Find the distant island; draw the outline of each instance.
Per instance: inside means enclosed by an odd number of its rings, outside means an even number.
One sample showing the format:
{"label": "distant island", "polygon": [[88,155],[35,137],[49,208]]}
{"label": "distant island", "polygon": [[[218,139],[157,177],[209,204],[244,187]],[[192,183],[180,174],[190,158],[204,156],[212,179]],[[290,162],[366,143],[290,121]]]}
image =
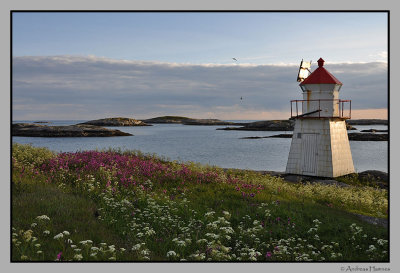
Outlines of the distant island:
{"label": "distant island", "polygon": [[114,117],[116,118],[107,118],[94,120],[86,121],[88,122],[79,123],[79,125],[85,125],[106,126],[110,126],[110,127],[114,126],[118,127],[123,126],[153,126],[148,124],[147,124],[143,121],[130,118],[118,117]]}
{"label": "distant island", "polygon": [[388,120],[386,119],[350,119],[345,121],[347,122],[345,123],[352,125],[388,125]]}
{"label": "distant island", "polygon": [[101,137],[124,136],[132,136],[132,134],[127,133],[117,130],[112,130],[104,128],[99,126],[89,125],[79,125],[57,126],[50,126],[38,124],[28,123],[17,123],[12,125],[12,136],[37,137]]}
{"label": "distant island", "polygon": [[[129,136],[133,135],[117,130],[112,130],[101,127],[103,126],[114,127],[137,126],[153,126],[150,124],[172,124],[195,125],[230,125],[233,127],[217,128],[217,130],[233,130],[256,131],[293,131],[295,122],[294,120],[269,120],[243,123],[239,123],[224,121],[217,119],[199,119],[177,116],[162,116],[143,120],[139,120],[131,118],[120,117],[92,120],[74,125],[62,126],[50,126],[37,123],[45,123],[45,121],[37,121],[33,123],[20,123],[12,124],[12,136],[43,137],[90,137]],[[384,132],[388,130],[378,130],[373,129],[366,131],[371,133],[355,133],[349,134],[349,140],[376,141],[384,141],[388,139],[388,134],[373,134],[376,132]],[[351,125],[388,125],[388,120],[372,119],[362,119],[358,120],[346,120],[347,130],[357,130]],[[282,137],[289,138],[292,134],[283,134],[269,137]],[[248,137],[244,139],[267,138],[265,137]]]}
{"label": "distant island", "polygon": [[243,123],[236,123],[232,122],[222,121],[218,119],[195,119],[186,117],[176,116],[160,116],[162,117],[157,117],[149,119],[141,120],[146,123],[161,124],[169,124],[167,123],[173,124],[194,125],[243,125]]}
{"label": "distant island", "polygon": [[[349,133],[348,135],[349,141],[388,141],[388,134],[384,134],[364,133]],[[292,138],[292,134],[279,134],[277,135],[267,136],[261,137],[255,136],[247,137],[243,137],[239,139],[251,139],[272,138]]]}
{"label": "distant island", "polygon": [[[259,121],[243,124],[243,127],[233,127],[219,128],[216,130],[233,130],[256,131],[294,131],[295,120],[266,120],[264,121]],[[357,130],[351,125],[388,125],[388,120],[372,119],[360,119],[358,120],[347,120],[346,123],[347,130]]]}

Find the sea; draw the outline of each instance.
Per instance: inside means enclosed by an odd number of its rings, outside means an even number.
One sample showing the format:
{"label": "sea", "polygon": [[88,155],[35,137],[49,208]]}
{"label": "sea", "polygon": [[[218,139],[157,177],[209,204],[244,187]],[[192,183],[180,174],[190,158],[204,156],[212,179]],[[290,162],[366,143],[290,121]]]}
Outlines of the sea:
{"label": "sea", "polygon": [[[226,126],[215,126],[171,124],[153,124],[153,126],[123,127],[105,127],[133,134],[133,136],[109,137],[74,137],[58,138],[36,137],[12,137],[12,142],[31,145],[37,147],[45,147],[57,152],[72,152],[90,150],[105,150],[111,148],[126,150],[136,150],[148,154],[154,154],[165,159],[185,162],[189,161],[218,167],[283,172],[286,167],[291,142],[291,138],[240,139],[244,137],[265,136],[288,133],[293,131],[255,131],[215,130]],[[356,172],[371,170],[388,171],[388,141],[350,141],[353,161]],[[359,132],[366,129],[372,129],[387,130],[388,126],[384,125],[353,125],[356,129],[348,132]],[[88,120],[50,120],[48,126],[77,124]],[[232,122],[252,122],[255,120],[232,120]],[[31,124],[33,121],[16,120],[12,123],[26,122]]]}

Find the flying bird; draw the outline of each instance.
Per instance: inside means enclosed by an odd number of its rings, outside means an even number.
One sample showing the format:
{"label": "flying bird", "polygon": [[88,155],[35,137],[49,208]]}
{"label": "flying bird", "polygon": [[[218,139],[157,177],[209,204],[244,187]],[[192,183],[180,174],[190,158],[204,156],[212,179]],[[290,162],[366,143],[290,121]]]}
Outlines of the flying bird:
{"label": "flying bird", "polygon": [[237,61],[237,59],[235,58],[231,58],[235,61]]}

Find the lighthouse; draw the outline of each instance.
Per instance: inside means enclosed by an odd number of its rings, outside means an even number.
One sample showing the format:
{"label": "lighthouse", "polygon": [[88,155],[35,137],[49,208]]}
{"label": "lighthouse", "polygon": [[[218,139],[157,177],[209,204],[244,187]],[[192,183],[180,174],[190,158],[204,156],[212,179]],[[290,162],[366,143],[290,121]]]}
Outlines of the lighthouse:
{"label": "lighthouse", "polygon": [[351,118],[351,100],[339,100],[339,92],[343,84],[324,68],[324,61],[321,57],[318,61],[318,68],[313,71],[309,76],[304,79],[299,80],[303,96],[303,100],[291,100],[291,119],[295,119],[295,125],[286,169],[286,173],[322,177],[334,177],[354,173],[354,167],[347,132],[346,124],[345,120]]}

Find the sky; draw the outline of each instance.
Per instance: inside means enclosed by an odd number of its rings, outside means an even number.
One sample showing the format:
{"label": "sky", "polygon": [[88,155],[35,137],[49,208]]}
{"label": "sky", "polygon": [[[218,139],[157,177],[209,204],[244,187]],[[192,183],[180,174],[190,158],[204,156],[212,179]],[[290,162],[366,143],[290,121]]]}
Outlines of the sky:
{"label": "sky", "polygon": [[382,12],[173,12],[78,13],[74,12],[13,12],[12,19],[13,87],[12,92],[13,120],[64,119],[92,119],[119,116],[142,119],[165,115],[178,115],[196,118],[217,118],[226,120],[243,119],[259,120],[266,119],[282,119],[290,117],[290,100],[302,99],[301,91],[296,80],[300,59],[312,60],[312,70],[316,68],[316,62],[321,56],[325,61],[325,68],[343,83],[339,98],[352,100],[352,118],[387,118],[388,90],[387,82],[388,68],[388,42],[387,14]]}

